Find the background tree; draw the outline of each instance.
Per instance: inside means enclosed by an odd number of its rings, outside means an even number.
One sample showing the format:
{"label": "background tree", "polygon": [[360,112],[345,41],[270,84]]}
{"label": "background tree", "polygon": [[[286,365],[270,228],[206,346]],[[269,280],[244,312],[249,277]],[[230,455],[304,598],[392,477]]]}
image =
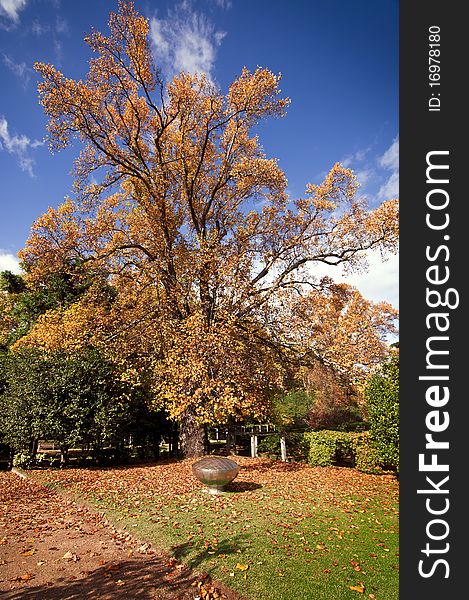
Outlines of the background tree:
{"label": "background tree", "polygon": [[[268,389],[277,383],[281,353],[293,350],[278,339],[276,311],[286,298],[289,303],[306,284],[321,289],[305,266],[314,262],[359,267],[365,250],[379,246],[383,252],[396,250],[398,228],[397,201],[387,201],[371,212],[356,195],[356,182],[352,172],[337,163],[321,185],[307,185],[305,198],[291,199],[286,192],[286,177],[275,159],[267,158],[253,129],[263,118],[283,116],[289,100],[280,97],[280,77],[261,67],[251,73],[245,68],[224,95],[203,75],[182,73],[165,86],[154,63],[148,40],[148,22],[134,10],[132,3],[119,3],[119,12],[110,14],[108,37],[96,31],[85,38],[94,54],[85,80],[70,80],[52,66],[40,63],[35,66],[43,77],[38,90],[47,116],[51,149],[59,150],[78,138],[84,145],[76,164],[76,196],[38,219],[21,257],[32,285],[74,261],[105,274],[120,295],[133,300],[138,319],[151,321],[153,331],[161,331],[142,352],[152,356],[156,385],[180,423],[183,454],[196,456],[204,452],[204,424],[218,413],[262,412],[267,393],[247,391],[241,363],[231,366],[235,348],[240,348],[242,357],[255,356],[254,368]],[[188,353],[193,364],[184,364],[181,348],[194,348],[198,339],[215,339],[220,335],[228,344],[212,346],[215,357],[203,350]],[[178,395],[187,382],[190,394]]]}
{"label": "background tree", "polygon": [[63,309],[82,296],[92,283],[89,274],[85,278],[78,265],[69,264],[66,269],[48,274],[41,282],[40,286],[29,286],[26,276],[5,271],[0,273],[0,345],[4,348],[10,347],[19,339],[26,335],[36,323],[40,316],[49,311],[56,309]]}
{"label": "background tree", "polygon": [[374,445],[378,451],[380,461],[384,467],[399,470],[399,357],[397,353],[383,365],[381,370],[372,376],[366,388],[365,396],[370,428],[370,435]]}
{"label": "background tree", "polygon": [[319,363],[334,370],[338,377],[362,390],[371,372],[375,370],[390,353],[389,336],[397,334],[396,323],[399,312],[386,302],[375,303],[364,298],[357,289],[347,284],[336,284],[329,278],[323,278],[320,287],[291,297],[291,302],[286,305],[286,314],[282,322],[282,312],[279,317],[280,335],[299,352],[303,351],[302,359],[317,358]]}
{"label": "background tree", "polygon": [[139,390],[134,388],[131,383],[122,380],[118,369],[95,349],[86,348],[73,352],[45,352],[37,349],[25,348],[2,356],[3,390],[0,396],[0,429],[4,434],[5,441],[18,451],[25,451],[35,455],[38,439],[53,440],[60,446],[63,463],[67,461],[68,450],[76,444],[89,445],[97,454],[105,446],[119,447],[128,428],[134,421],[138,406]]}
{"label": "background tree", "polygon": [[325,365],[319,362],[307,369],[304,378],[306,389],[314,394],[314,403],[307,416],[308,425],[313,429],[338,429],[354,427],[364,419],[363,402],[360,402],[360,393],[351,381],[349,377],[329,366]]}
{"label": "background tree", "polygon": [[47,410],[48,402],[46,387],[50,374],[43,360],[43,355],[37,350],[33,349],[20,354],[15,355],[3,351],[0,355],[1,382],[0,395],[0,431],[2,432],[4,441],[18,452],[24,452],[32,455],[36,453],[38,440],[45,435],[43,415]]}

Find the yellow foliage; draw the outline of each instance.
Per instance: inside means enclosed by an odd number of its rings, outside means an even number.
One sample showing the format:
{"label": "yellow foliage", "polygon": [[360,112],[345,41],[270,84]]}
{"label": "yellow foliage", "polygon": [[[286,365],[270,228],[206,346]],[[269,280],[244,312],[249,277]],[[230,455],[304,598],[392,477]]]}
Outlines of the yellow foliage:
{"label": "yellow foliage", "polygon": [[305,198],[288,198],[286,176],[275,159],[267,158],[252,127],[266,117],[283,117],[290,100],[281,97],[279,76],[260,66],[253,73],[245,68],[224,95],[204,75],[182,73],[165,86],[159,77],[149,43],[147,20],[137,13],[132,3],[120,3],[118,12],[110,15],[108,37],[97,31],[85,38],[94,53],[86,79],[77,81],[67,78],[51,64],[35,64],[43,80],[39,85],[40,100],[48,117],[49,143],[57,151],[77,138],[85,145],[76,163],[76,197],[38,218],[20,258],[27,265],[30,285],[40,285],[44,276],[71,262],[104,276],[117,292],[116,302],[105,308],[90,298],[44,315],[26,338],[17,343],[52,348],[100,344],[117,359],[143,360],[152,365],[155,392],[176,419],[191,407],[200,422],[222,421],[229,415],[263,414],[269,391],[281,381],[283,359],[320,360],[336,365],[358,377],[384,352],[383,333],[389,329],[393,315],[391,307],[370,305],[354,291],[323,285],[305,267],[317,263],[363,268],[365,250],[379,247],[384,253],[398,251],[398,200],[389,200],[373,211],[356,197],[357,183],[352,171],[336,163],[321,184],[307,185]]}

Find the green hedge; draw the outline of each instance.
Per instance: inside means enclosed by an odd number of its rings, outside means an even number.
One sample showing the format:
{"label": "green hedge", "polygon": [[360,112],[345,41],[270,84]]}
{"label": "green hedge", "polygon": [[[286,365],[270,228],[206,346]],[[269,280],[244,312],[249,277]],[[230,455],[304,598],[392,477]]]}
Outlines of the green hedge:
{"label": "green hedge", "polygon": [[382,471],[379,460],[379,455],[372,443],[370,436],[368,432],[355,433],[356,432],[345,432],[330,430],[306,432],[304,436],[309,445],[308,462],[314,466],[328,466],[344,464],[349,464],[361,471],[369,473],[381,473]]}
{"label": "green hedge", "polygon": [[[286,433],[286,449],[288,459],[292,459],[295,461],[306,461],[307,459],[309,449],[309,445],[303,433],[297,432]],[[258,446],[258,452],[267,454],[269,458],[280,459],[281,455],[280,444],[280,434],[272,434],[262,438]]]}
{"label": "green hedge", "polygon": [[377,373],[370,379],[365,392],[365,396],[370,428],[370,435],[374,445],[378,451],[381,464],[386,468],[399,471],[399,357],[395,357],[383,366],[381,372]]}

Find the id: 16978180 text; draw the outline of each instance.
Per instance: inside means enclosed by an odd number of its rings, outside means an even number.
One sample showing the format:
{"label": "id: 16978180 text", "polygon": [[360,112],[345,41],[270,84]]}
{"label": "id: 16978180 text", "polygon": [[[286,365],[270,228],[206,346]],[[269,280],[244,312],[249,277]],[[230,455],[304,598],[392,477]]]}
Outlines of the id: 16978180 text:
{"label": "id: 16978180 text", "polygon": [[440,27],[436,25],[431,25],[428,30],[428,73],[429,85],[432,92],[428,102],[428,111],[440,111],[441,105],[440,93],[435,90],[439,90],[441,76],[440,55],[441,55],[440,44]]}

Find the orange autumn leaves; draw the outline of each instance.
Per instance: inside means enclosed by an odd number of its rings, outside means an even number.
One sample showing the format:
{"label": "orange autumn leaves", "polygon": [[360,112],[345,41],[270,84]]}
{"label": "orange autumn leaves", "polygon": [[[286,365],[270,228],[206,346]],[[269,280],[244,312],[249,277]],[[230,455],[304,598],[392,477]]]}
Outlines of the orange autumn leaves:
{"label": "orange autumn leaves", "polygon": [[289,322],[290,332],[285,331],[285,335],[308,355],[314,356],[323,364],[342,374],[347,374],[350,380],[356,384],[362,383],[377,366],[388,351],[386,336],[390,334],[397,334],[395,323],[399,312],[386,302],[376,303],[367,300],[354,288],[345,284],[336,285],[330,282],[326,288],[295,299],[289,307],[291,317]]}
{"label": "orange autumn leaves", "polygon": [[172,331],[165,330],[165,347],[163,360],[153,359],[153,387],[156,397],[160,398],[172,418],[181,419],[188,410],[195,409],[196,418],[201,422],[214,424],[226,422],[230,416],[244,418],[252,416],[261,419],[267,415],[269,394],[279,376],[279,370],[275,368],[275,360],[253,339],[249,340],[246,334],[237,330],[236,322],[228,317],[222,322],[214,323],[208,331],[204,324],[204,315],[197,313],[178,325],[172,324]]}
{"label": "orange autumn leaves", "polygon": [[148,22],[128,3],[120,3],[118,12],[110,15],[108,36],[95,31],[85,39],[94,53],[85,80],[68,79],[52,65],[36,64],[42,79],[38,90],[48,121],[50,147],[56,151],[78,139],[84,147],[75,164],[75,197],[39,218],[21,255],[31,285],[40,285],[46,275],[78,263],[83,272],[104,279],[116,291],[115,303],[104,307],[97,298],[86,296],[74,305],[45,314],[22,343],[51,349],[91,343],[100,346],[117,359],[139,356],[151,370],[155,394],[176,419],[192,408],[200,422],[223,420],[230,416],[264,415],[268,395],[283,382],[283,360],[320,360],[356,377],[380,360],[387,351],[384,340],[396,315],[389,306],[369,304],[355,291],[316,280],[308,267],[317,263],[362,268],[365,250],[379,248],[383,253],[396,251],[398,236],[398,201],[393,199],[370,211],[358,196],[355,175],[337,163],[320,185],[307,185],[305,198],[291,199],[287,192],[287,178],[275,158],[268,158],[252,128],[265,117],[283,117],[290,100],[281,97],[280,76],[260,67],[253,72],[245,68],[224,94],[202,74],[182,73],[166,84],[162,81],[148,42]]}

